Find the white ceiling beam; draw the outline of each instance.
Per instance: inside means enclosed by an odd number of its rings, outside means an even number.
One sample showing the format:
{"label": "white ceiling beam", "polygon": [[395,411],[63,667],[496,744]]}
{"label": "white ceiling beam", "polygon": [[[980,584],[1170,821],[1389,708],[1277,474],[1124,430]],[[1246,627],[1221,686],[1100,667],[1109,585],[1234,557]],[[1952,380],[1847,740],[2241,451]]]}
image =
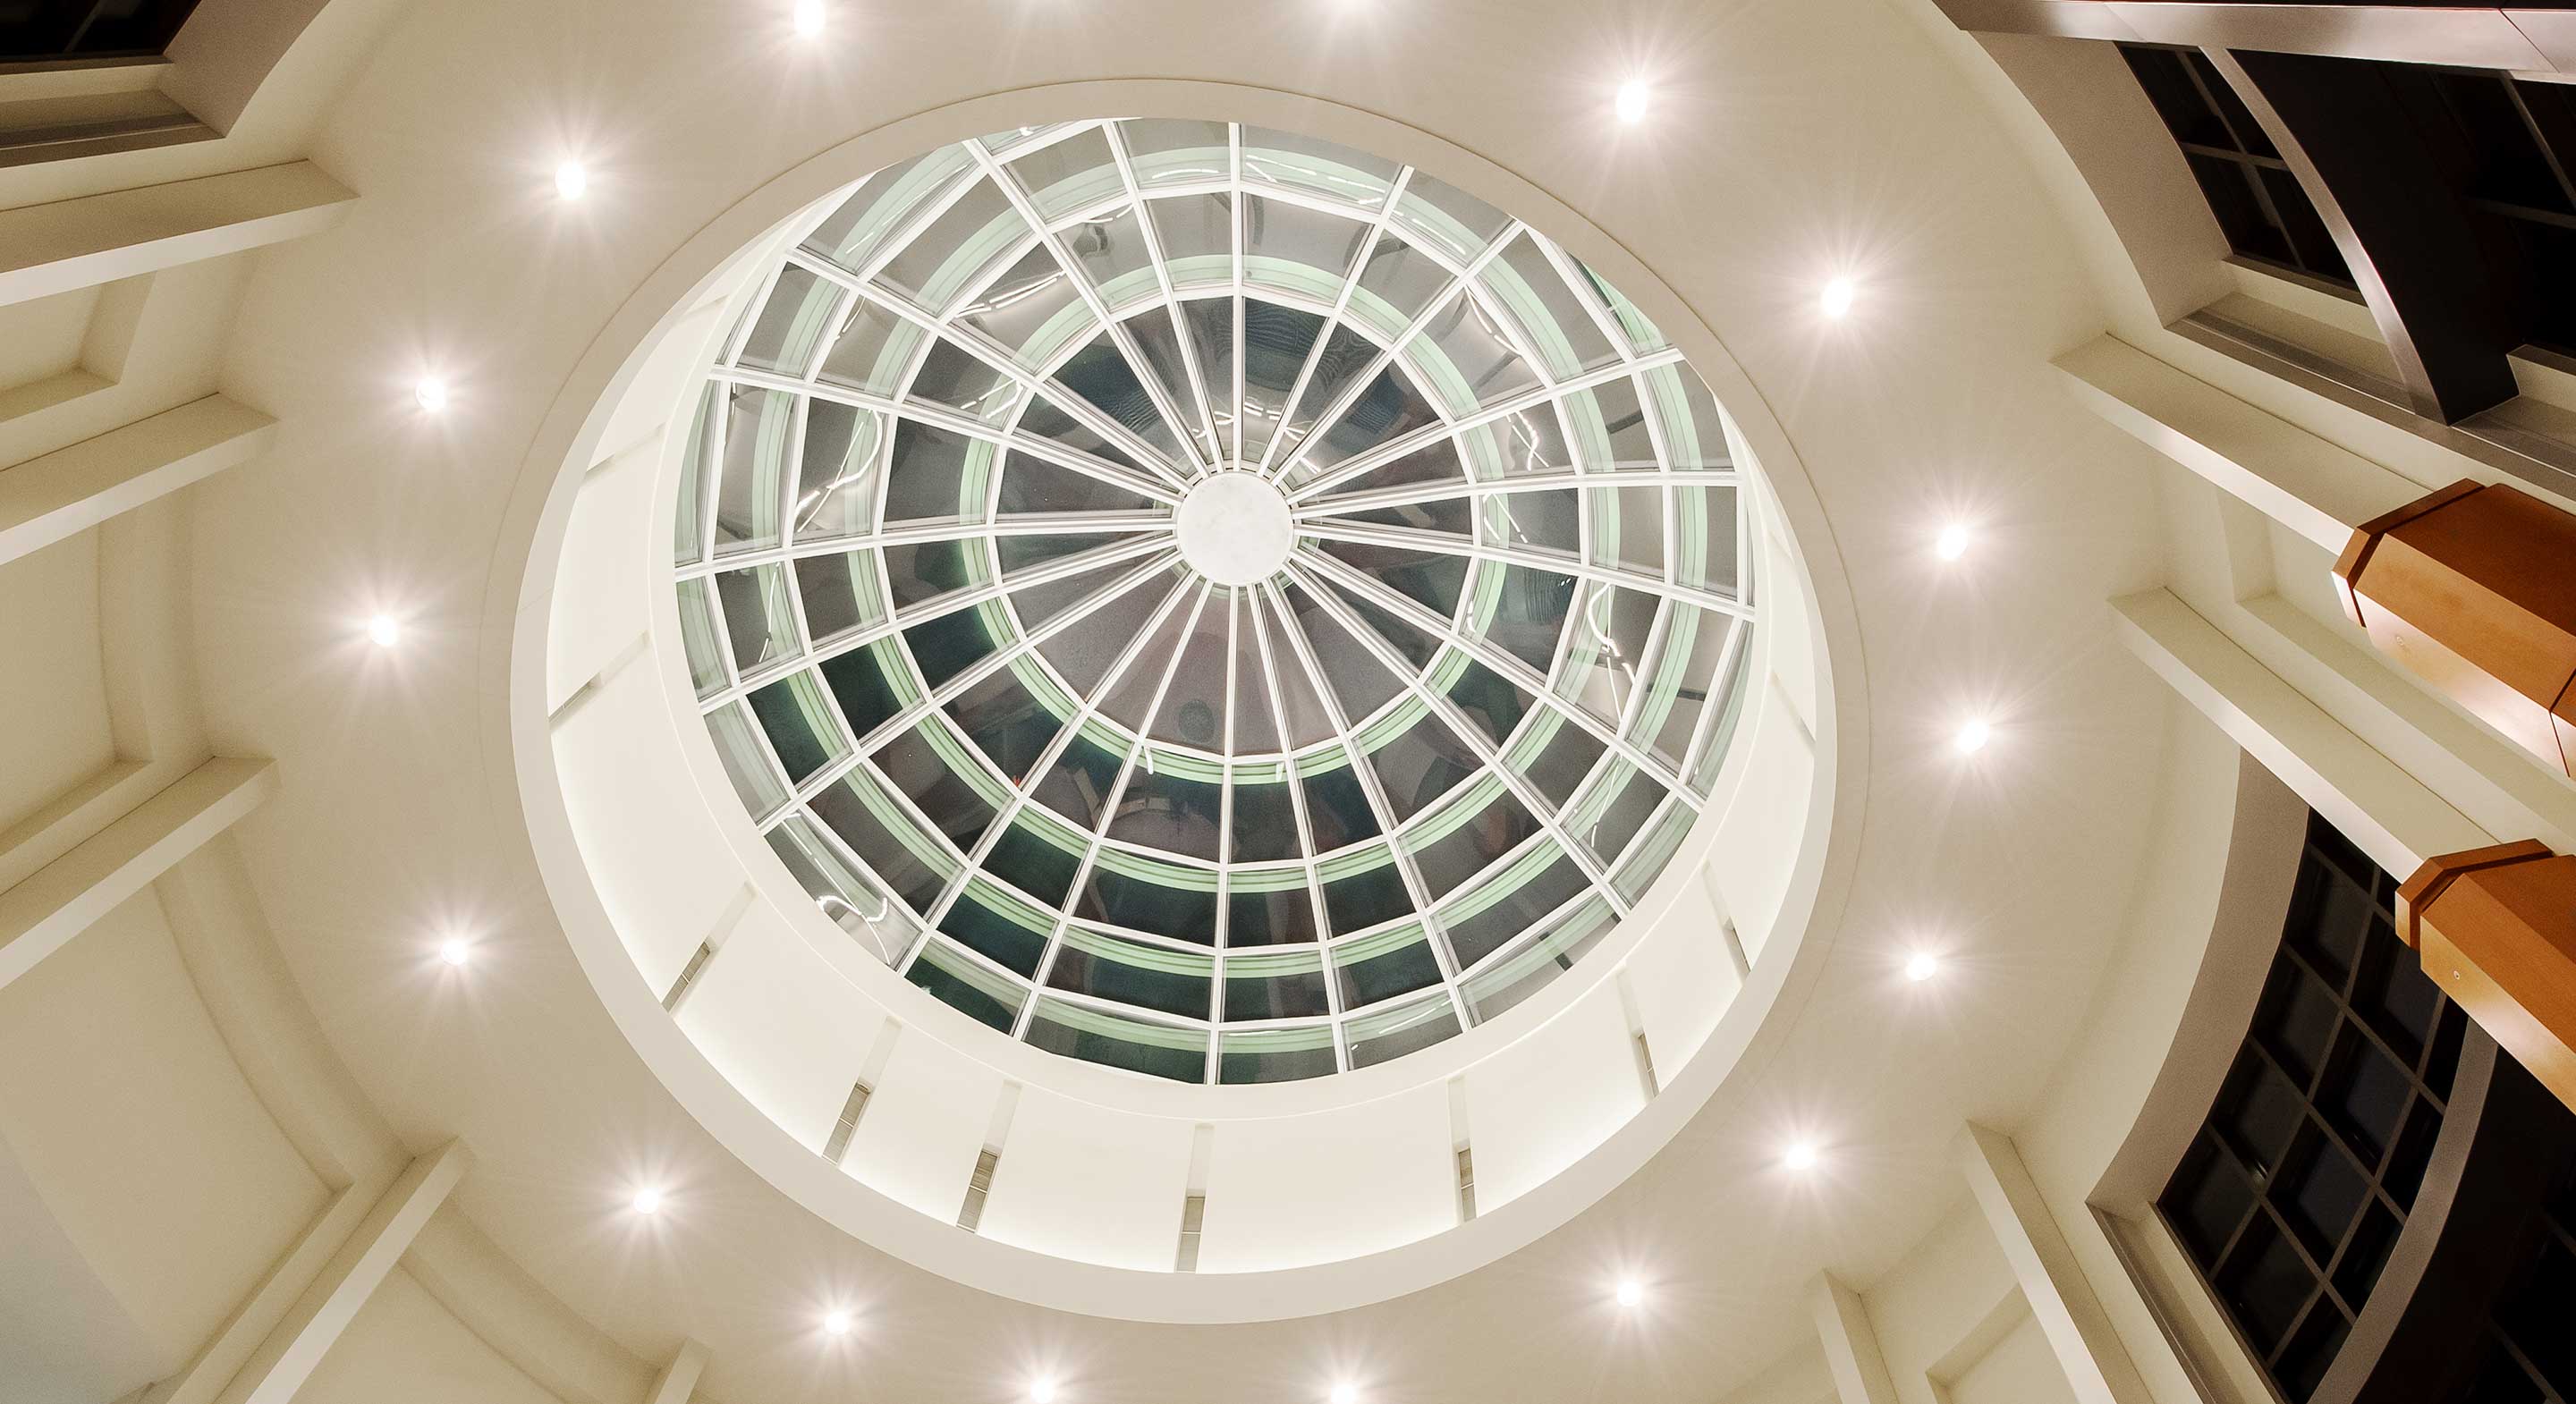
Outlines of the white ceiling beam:
{"label": "white ceiling beam", "polygon": [[216,758],[204,762],[109,825],[0,894],[0,989],[5,987],[108,912],[137,893],[261,803],[277,787],[274,766],[267,760]]}
{"label": "white ceiling beam", "polygon": [[393,1176],[389,1174],[371,1184],[355,1184],[339,1189],[313,1222],[181,1372],[151,1386],[135,1399],[134,1404],[211,1404],[298,1303],[372,1209]]}
{"label": "white ceiling beam", "polygon": [[2477,825],[2393,760],[2367,743],[2168,590],[2154,589],[2113,601],[2118,633],[2124,644],[2192,705],[2391,873],[2410,873],[2430,856],[2481,847],[2518,835],[2496,835]]}
{"label": "white ceiling beam", "polygon": [[2079,1404],[2151,1404],[2152,1396],[2011,1139],[1971,1122],[1962,1141],[1962,1163],[1969,1188]]}
{"label": "white ceiling beam", "polygon": [[693,1339],[686,1339],[669,1363],[660,1371],[647,1394],[645,1404],[689,1404],[709,1356],[708,1347]]}
{"label": "white ceiling beam", "polygon": [[0,307],[304,237],[337,224],[357,197],[310,162],[297,162],[0,211]]}
{"label": "white ceiling beam", "polygon": [[218,1404],[288,1404],[456,1186],[471,1160],[462,1141],[452,1141],[415,1159],[391,1185],[256,1350],[218,1399]]}
{"label": "white ceiling beam", "polygon": [[1858,1292],[1830,1274],[1823,1274],[1810,1287],[1810,1306],[1839,1404],[1898,1404],[1898,1398],[1877,1338]]}
{"label": "white ceiling beam", "polygon": [[2357,525],[2420,497],[2430,489],[2278,418],[2107,334],[2053,362],[2076,399],[2108,422],[2331,554],[2341,553]]}
{"label": "white ceiling beam", "polygon": [[261,454],[273,440],[276,422],[221,395],[211,395],[62,449],[0,470],[0,565],[16,559]]}

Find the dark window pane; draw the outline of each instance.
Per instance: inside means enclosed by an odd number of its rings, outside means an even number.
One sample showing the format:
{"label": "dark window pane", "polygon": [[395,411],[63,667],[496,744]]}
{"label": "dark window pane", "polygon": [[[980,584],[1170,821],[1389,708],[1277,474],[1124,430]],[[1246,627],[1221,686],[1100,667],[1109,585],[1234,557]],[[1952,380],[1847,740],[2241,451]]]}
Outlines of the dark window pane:
{"label": "dark window pane", "polygon": [[2282,1341],[2317,1284],[2287,1238],[2267,1219],[2258,1217],[2244,1232],[2218,1274],[2216,1284],[2230,1312],[2258,1352],[2267,1355]]}

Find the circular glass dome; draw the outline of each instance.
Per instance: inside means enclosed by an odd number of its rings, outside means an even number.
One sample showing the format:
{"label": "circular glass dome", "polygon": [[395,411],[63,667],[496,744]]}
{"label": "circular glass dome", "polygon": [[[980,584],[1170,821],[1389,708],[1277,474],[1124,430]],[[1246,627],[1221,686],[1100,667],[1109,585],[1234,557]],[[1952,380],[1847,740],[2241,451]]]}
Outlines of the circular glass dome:
{"label": "circular glass dome", "polygon": [[947,147],[873,175],[776,262],[707,375],[683,463],[674,577],[696,703],[750,817],[828,918],[917,987],[1003,1034],[1069,1057],[1194,1084],[1297,1080],[1387,1062],[1497,1016],[1557,977],[1629,912],[1696,822],[1734,730],[1753,621],[1743,496],[1724,418],[1700,379],[1617,289],[1533,229],[1422,172],[1318,140],[1218,121],[1126,120],[1015,130]]}

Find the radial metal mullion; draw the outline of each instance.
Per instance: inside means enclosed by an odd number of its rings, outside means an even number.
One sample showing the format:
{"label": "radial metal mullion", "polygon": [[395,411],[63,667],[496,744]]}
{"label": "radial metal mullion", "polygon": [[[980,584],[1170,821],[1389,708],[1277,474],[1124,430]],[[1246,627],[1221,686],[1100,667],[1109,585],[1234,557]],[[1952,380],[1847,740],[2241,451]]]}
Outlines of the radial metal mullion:
{"label": "radial metal mullion", "polygon": [[834,287],[836,300],[826,325],[825,333],[811,358],[811,363],[801,376],[793,377],[800,394],[810,395],[821,383],[821,376],[839,339],[839,332],[864,300],[855,289],[835,280],[824,279]]}
{"label": "radial metal mullion", "polygon": [[[980,172],[970,166],[949,177],[948,183],[919,205],[883,237],[881,243],[857,269],[844,271],[833,265],[840,277],[864,283],[876,277],[918,237],[964,198],[979,178]],[[805,251],[799,246],[790,249],[789,258],[794,259]],[[810,256],[820,261],[821,255]]]}
{"label": "radial metal mullion", "polygon": [[1362,544],[1425,549],[1446,555],[1527,565],[1599,583],[1617,585],[1733,617],[1751,618],[1752,608],[1742,602],[1706,592],[1561,557],[1536,554],[1525,555],[1427,531],[1330,520],[1298,521],[1297,530],[1303,535]]}
{"label": "radial metal mullion", "polygon": [[[1319,604],[1386,666],[1397,673],[1409,692],[1448,727],[1528,810],[1598,887],[1620,917],[1626,916],[1627,904],[1610,888],[1606,871],[1558,820],[1554,807],[1504,762],[1499,746],[1489,742],[1446,696],[1430,689],[1425,671],[1404,666],[1406,660],[1368,622],[1326,591],[1321,580],[1312,579],[1294,558],[1288,568],[1318,600]],[[1446,942],[1445,926],[1433,924]],[[1449,953],[1452,966],[1456,965],[1454,949]],[[1427,921],[1431,915],[1427,905],[1423,911]]]}
{"label": "radial metal mullion", "polygon": [[[1342,327],[1350,302],[1365,276],[1380,240],[1385,236],[1387,221],[1415,170],[1409,165],[1401,168],[1388,196],[1368,222],[1353,262],[1342,278],[1341,287],[1318,334],[1315,347],[1285,402],[1281,430],[1301,405],[1312,378],[1336,332]],[[1257,470],[1267,476],[1270,463],[1280,451],[1284,435],[1275,433]],[[1311,433],[1321,429],[1326,422],[1319,417]]]}
{"label": "radial metal mullion", "polygon": [[1738,474],[1729,470],[1695,472],[1661,471],[1611,474],[1570,469],[1490,479],[1468,479],[1404,485],[1336,496],[1294,510],[1299,521],[1460,497],[1485,497],[1540,491],[1589,488],[1597,486],[1730,487],[1742,485]]}
{"label": "radial metal mullion", "polygon": [[[1644,750],[1628,742],[1579,707],[1567,703],[1551,691],[1551,677],[1541,675],[1531,687],[1532,670],[1518,657],[1491,648],[1488,642],[1458,627],[1442,627],[1426,608],[1324,552],[1314,551],[1301,555],[1328,578],[1343,582],[1375,603],[1463,651],[1499,675],[1531,692],[1538,705],[1554,711],[1659,781],[1685,794],[1685,802],[1696,812],[1701,802],[1681,785],[1678,776]],[[1566,651],[1561,630],[1557,654],[1561,658]]]}
{"label": "radial metal mullion", "polygon": [[1215,944],[1208,1017],[1211,1028],[1202,1081],[1210,1086],[1217,1083],[1219,1039],[1213,1030],[1222,1020],[1225,990],[1226,956],[1230,931],[1230,907],[1233,854],[1238,679],[1241,650],[1238,636],[1247,599],[1241,591],[1227,591],[1227,647],[1221,739],[1225,757],[1220,792],[1219,860],[1215,928]]}
{"label": "radial metal mullion", "polygon": [[[819,664],[883,640],[929,620],[983,603],[1001,595],[1170,549],[1169,539],[1148,535],[1126,544],[1028,569],[1018,578],[953,592],[919,603],[911,614],[894,611],[889,603],[889,616],[812,647],[804,662]],[[870,570],[881,598],[891,602],[891,585],[884,568],[882,551],[869,551]],[[737,683],[701,701],[701,711],[711,711],[745,689]],[[768,670],[754,670],[754,677],[765,681]],[[1145,572],[1138,571],[1130,579],[1141,577]]]}
{"label": "radial metal mullion", "polygon": [[764,274],[759,284],[758,292],[744,304],[744,309],[734,324],[726,330],[724,341],[717,358],[719,366],[733,366],[737,364],[758,322],[786,269],[786,262]]}
{"label": "radial metal mullion", "polygon": [[1011,450],[1029,452],[1051,463],[1167,505],[1176,505],[1181,495],[1160,479],[1123,469],[1038,436],[1026,436],[1016,425],[1031,399],[1027,395],[1003,428],[948,406],[878,395],[869,392],[739,367],[725,367],[709,373],[710,381],[776,390],[842,404],[935,427]]}
{"label": "radial metal mullion", "polygon": [[1281,665],[1269,635],[1268,615],[1281,607],[1266,583],[1249,588],[1247,601],[1253,619],[1265,692],[1273,709],[1280,744],[1283,784],[1287,787],[1299,843],[1298,864],[1318,935],[1315,941],[1326,989],[1327,1015],[1333,1035],[1337,1071],[1348,1071],[1347,1041],[1341,1037],[1339,1022],[1343,1011],[1339,987],[1331,969],[1325,938],[1327,921],[1315,855],[1316,846],[1301,779],[1297,772],[1291,733],[1277,672]]}
{"label": "radial metal mullion", "polygon": [[898,711],[868,734],[898,734],[908,725],[949,702],[1043,646],[1047,642],[1085,620],[1163,567],[1164,563],[1158,560],[1107,586],[1034,630],[1025,632],[1005,648],[999,649],[935,688],[926,689],[923,697]]}
{"label": "radial metal mullion", "polygon": [[1646,700],[1653,690],[1655,675],[1663,666],[1662,649],[1669,635],[1675,602],[1668,598],[1659,605],[1640,653],[1633,691],[1622,707],[1619,730],[1623,738],[1636,731],[1643,716]]}
{"label": "radial metal mullion", "polygon": [[1246,237],[1245,198],[1242,177],[1242,128],[1240,123],[1229,123],[1229,170],[1225,191],[1228,196],[1231,254],[1230,296],[1234,305],[1233,332],[1234,354],[1233,392],[1235,409],[1230,463],[1242,467],[1247,400],[1246,362],[1247,352],[1246,314],[1249,301],[1245,295]]}
{"label": "radial metal mullion", "polygon": [[[1404,351],[1458,298],[1474,299],[1474,280],[1520,226],[1516,220],[1493,245],[1478,256],[1392,340],[1372,363],[1343,390],[1284,459],[1278,461],[1277,472],[1264,475],[1283,486],[1303,458],[1306,449],[1327,427],[1339,420],[1388,366],[1402,366]],[[1426,395],[1443,428],[1452,432],[1462,426],[1462,421]],[[1536,367],[1543,383],[1538,399],[1563,388],[1548,383],[1543,367]],[[1418,437],[1430,438],[1427,427]]]}
{"label": "radial metal mullion", "polygon": [[[1007,354],[986,345],[983,339],[872,285],[851,282],[850,275],[826,264],[805,264],[799,265],[857,291],[864,300],[928,332],[933,343],[943,338],[1034,395],[1046,392],[1048,383],[1020,368]],[[1049,396],[1049,402],[1112,442],[1120,444],[1151,471],[1158,465],[1162,455],[1077,395]],[[1167,495],[1186,491],[1186,482],[1166,475]],[[1079,290],[1083,287],[1081,278],[1065,270]]]}
{"label": "radial metal mullion", "polygon": [[1316,847],[1301,778],[1297,773],[1284,703],[1277,675],[1279,663],[1268,633],[1267,616],[1277,609],[1285,627],[1284,609],[1267,583],[1253,588],[1263,603],[1253,611],[1266,687],[1278,719],[1285,784],[1289,787],[1292,812],[1298,831],[1301,869],[1317,931],[1316,946],[1327,999],[1327,1016],[1332,1037],[1337,1072],[1350,1070],[1348,1043],[1342,1029],[1343,1005],[1338,980],[1331,965],[1327,938],[1329,934],[1315,854]]}
{"label": "radial metal mullion", "polygon": [[[1093,700],[1086,699],[1077,706],[1027,777],[1013,787],[1013,793],[977,844],[974,857],[950,889],[944,889],[936,908],[943,918],[969,879],[1033,795],[1036,788],[1086,720],[1096,712]],[[1158,626],[1188,589],[1186,581],[1172,587],[1142,633],[1124,646],[1094,694],[1102,695],[1119,680]],[[1088,850],[1065,902],[1067,910],[1079,894],[1082,878],[1089,868]],[[1052,961],[1053,939],[1030,981],[1033,986],[1041,984]],[[1094,597],[1103,603],[1125,592],[1104,590]],[[1015,656],[1027,653],[1030,639],[1015,645]],[[1059,913],[1056,930],[1061,930],[1063,918]]]}
{"label": "radial metal mullion", "polygon": [[895,528],[872,535],[819,537],[791,545],[728,556],[721,564],[701,563],[675,569],[674,579],[695,578],[752,565],[805,560],[864,548],[1069,535],[1170,534],[1174,521],[1168,514],[1024,514],[1000,524],[944,522],[926,522],[920,526]]}
{"label": "radial metal mullion", "polygon": [[1623,363],[1634,363],[1637,357],[1627,334],[1603,301],[1588,284],[1592,280],[1579,275],[1571,255],[1553,240],[1533,229],[1529,231],[1535,246],[1586,312],[1590,319]]}
{"label": "radial metal mullion", "polygon": [[1111,339],[1185,452],[1196,462],[1195,441],[1152,368],[1128,332],[1053,233],[1047,231],[1044,222],[1015,181],[977,139],[963,143],[970,155],[987,170],[1000,192],[1047,247]]}
{"label": "radial metal mullion", "polygon": [[[1588,889],[1572,896],[1534,920],[1521,932],[1462,972],[1462,981],[1472,978],[1516,958],[1547,935],[1558,923],[1579,912],[1599,894]],[[1510,854],[1496,862],[1495,867],[1509,866]],[[1542,836],[1535,836],[1531,842],[1536,842]]]}
{"label": "radial metal mullion", "polygon": [[[1349,765],[1371,805],[1393,862],[1420,919],[1461,1028],[1474,1023],[1458,983],[1458,963],[1444,926],[1433,913],[1427,887],[1399,832],[1400,826],[1373,763],[1364,753],[1357,733],[1313,650],[1302,624],[1283,608],[1280,615],[1293,652],[1309,673],[1330,718],[1343,739]],[[1318,908],[1327,929],[1325,972],[1328,985],[1338,985],[1326,914]],[[1419,697],[1418,682],[1399,669],[1398,674]],[[1335,603],[1316,595],[1320,607],[1332,611]],[[1315,593],[1314,582],[1303,582],[1310,595]],[[1293,559],[1287,568],[1290,574],[1297,574]]]}
{"label": "radial metal mullion", "polygon": [[1216,457],[1212,467],[1223,467],[1224,451],[1208,399],[1208,387],[1182,312],[1181,301],[1141,189],[1134,176],[1131,159],[1118,124],[1112,121],[1102,128],[1130,208],[1134,210],[1150,265],[1153,269],[1172,324],[1192,396],[1197,405],[1208,451]]}
{"label": "radial metal mullion", "polygon": [[[1721,692],[1731,682],[1740,655],[1750,647],[1751,625],[1744,621],[1728,621],[1729,635],[1710,676],[1710,688],[1701,717],[1694,723],[1692,739],[1683,754],[1679,772],[1686,777],[1705,759],[1707,748],[1713,744],[1717,729],[1731,699],[1731,691]],[[1678,793],[1689,795],[1692,791],[1685,786]]]}
{"label": "radial metal mullion", "polygon": [[1640,358],[1633,364],[1623,364],[1571,377],[1554,386],[1525,391],[1437,426],[1430,426],[1375,447],[1319,474],[1316,478],[1288,491],[1292,504],[1301,504],[1344,482],[1402,457],[1435,439],[1477,428],[1551,401],[1657,366],[1678,363],[1683,359],[1677,351],[1668,350]]}
{"label": "radial metal mullion", "polygon": [[[1114,822],[1120,801],[1141,757],[1152,744],[1151,724],[1182,658],[1187,654],[1191,633],[1214,586],[1202,583],[1172,654],[1148,700],[1143,727],[1104,799],[1092,831],[1091,841],[1077,868],[1064,911],[1058,915],[1031,984],[1043,989],[1071,921],[1071,912],[1101,851],[1108,827]],[[1169,612],[1168,605],[1130,647],[1120,663],[1132,660]],[[1023,1040],[1037,1001],[1033,998],[1015,1021],[1011,1037]],[[1096,696],[1105,698],[1118,681],[1114,674],[1094,690]],[[1185,582],[1174,594],[1187,588]]]}

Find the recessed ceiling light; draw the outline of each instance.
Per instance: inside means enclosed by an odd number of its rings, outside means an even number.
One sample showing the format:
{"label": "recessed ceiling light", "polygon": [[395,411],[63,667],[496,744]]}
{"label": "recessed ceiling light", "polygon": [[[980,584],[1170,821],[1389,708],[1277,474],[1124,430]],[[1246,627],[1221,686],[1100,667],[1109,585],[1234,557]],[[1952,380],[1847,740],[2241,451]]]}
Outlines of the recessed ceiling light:
{"label": "recessed ceiling light", "polygon": [[448,939],[439,946],[439,956],[446,964],[455,967],[461,967],[467,964],[471,956],[471,945],[462,939]]}
{"label": "recessed ceiling light", "polygon": [[822,1322],[825,1333],[835,1337],[847,1335],[853,1324],[852,1316],[843,1310],[828,1313]]}
{"label": "recessed ceiling light", "polygon": [[1330,1404],[1358,1404],[1360,1390],[1354,1385],[1347,1382],[1334,1386],[1329,1395]]}
{"label": "recessed ceiling light", "polygon": [[826,12],[823,0],[796,0],[793,11],[793,25],[796,33],[802,36],[812,36],[820,34],[825,26]]}
{"label": "recessed ceiling light", "polygon": [[1982,719],[1972,719],[1963,724],[1956,736],[1954,744],[1961,754],[1973,754],[1983,749],[1991,741],[1992,729],[1989,723]]}
{"label": "recessed ceiling light", "polygon": [[1850,312],[1856,300],[1857,288],[1853,280],[1847,277],[1838,277],[1829,281],[1822,291],[1821,304],[1824,314],[1829,317],[1839,319]]}
{"label": "recessed ceiling light", "polygon": [[1639,81],[1631,81],[1624,84],[1618,89],[1614,102],[1615,113],[1622,122],[1633,124],[1642,120],[1646,113],[1650,94],[1646,85]]}
{"label": "recessed ceiling light", "polygon": [[434,377],[420,379],[415,388],[415,398],[423,410],[435,413],[443,410],[447,407],[449,399],[448,389],[444,382]]}
{"label": "recessed ceiling light", "polygon": [[637,1190],[631,1202],[632,1210],[641,1215],[651,1216],[658,1213],[663,1203],[664,1195],[658,1188],[645,1187]]}
{"label": "recessed ceiling light", "polygon": [[389,615],[379,614],[371,618],[366,626],[368,638],[380,648],[390,648],[400,641],[401,629],[399,623]]}
{"label": "recessed ceiling light", "polygon": [[1642,1284],[1634,1278],[1620,1280],[1616,1288],[1616,1300],[1620,1306],[1630,1308],[1638,1306],[1643,1301],[1644,1291]]}
{"label": "recessed ceiling light", "polygon": [[588,180],[586,169],[577,161],[565,160],[557,166],[554,173],[554,183],[559,195],[566,200],[578,199],[586,193]]}
{"label": "recessed ceiling light", "polygon": [[1815,1145],[1809,1142],[1800,1141],[1791,1144],[1783,1151],[1782,1162],[1790,1170],[1803,1171],[1814,1169],[1819,1162],[1820,1154]]}
{"label": "recessed ceiling light", "polygon": [[1938,958],[1928,952],[1917,952],[1908,959],[1904,968],[1907,980],[1918,983],[1928,981],[1938,972],[1939,964]]}
{"label": "recessed ceiling light", "polygon": [[1967,551],[1970,543],[1970,534],[1964,525],[1953,524],[1943,529],[1936,539],[1936,552],[1943,561],[1954,561],[1961,559]]}
{"label": "recessed ceiling light", "polygon": [[1033,1404],[1052,1404],[1057,1397],[1057,1387],[1051,1379],[1041,1378],[1032,1381],[1028,1394]]}

